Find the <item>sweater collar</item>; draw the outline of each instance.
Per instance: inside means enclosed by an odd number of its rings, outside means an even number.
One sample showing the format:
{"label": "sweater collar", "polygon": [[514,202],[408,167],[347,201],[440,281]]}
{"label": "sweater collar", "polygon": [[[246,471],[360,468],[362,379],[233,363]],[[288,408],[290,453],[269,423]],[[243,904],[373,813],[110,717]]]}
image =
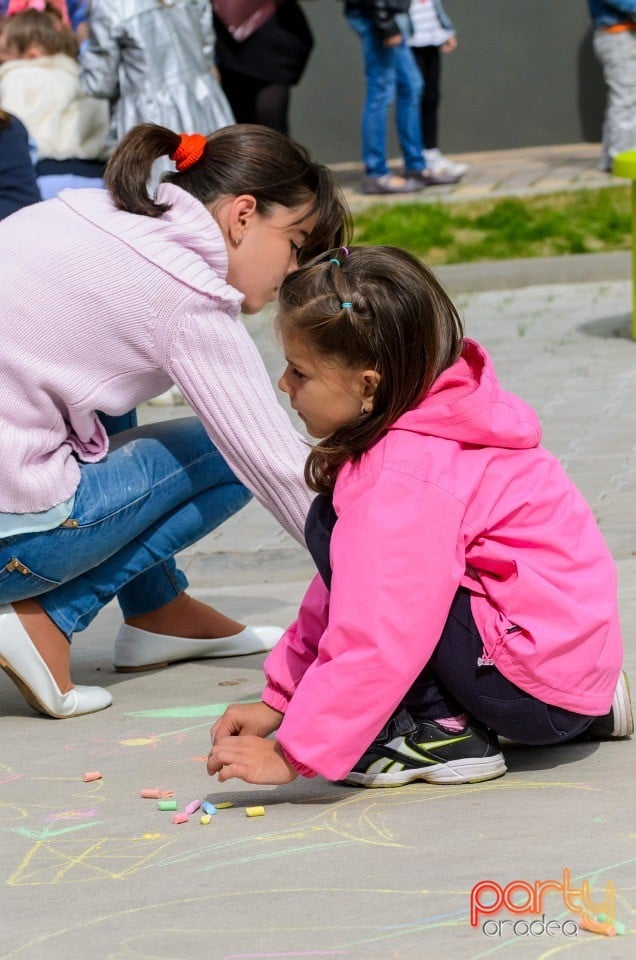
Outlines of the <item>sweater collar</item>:
{"label": "sweater collar", "polygon": [[97,228],[117,238],[181,282],[203,293],[240,305],[244,295],[227,283],[228,257],[225,239],[216,221],[201,202],[174,184],[163,183],[158,188],[156,201],[170,205],[168,210],[157,218],[128,213],[115,206],[107,190],[67,189],[58,194],[58,199]]}

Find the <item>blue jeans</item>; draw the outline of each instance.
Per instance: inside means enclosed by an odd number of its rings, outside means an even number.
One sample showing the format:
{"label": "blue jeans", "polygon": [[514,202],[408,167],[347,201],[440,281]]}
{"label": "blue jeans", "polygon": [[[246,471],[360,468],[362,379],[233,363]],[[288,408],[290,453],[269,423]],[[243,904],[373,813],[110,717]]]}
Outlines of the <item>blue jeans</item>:
{"label": "blue jeans", "polygon": [[423,85],[422,78],[410,48],[404,41],[397,47],[384,46],[380,35],[370,19],[357,14],[347,14],[347,20],[362,41],[366,86],[366,92],[362,118],[362,153],[367,176],[378,177],[389,172],[387,161],[387,125],[389,108],[397,97],[396,114],[398,136],[406,170],[424,170],[420,107]]}
{"label": "blue jeans", "polygon": [[35,597],[66,637],[86,628],[102,607],[116,596],[126,619],[154,610],[173,599],[187,587],[187,578],[175,565],[174,554],[196,542],[245,505],[252,496],[236,478],[196,418],[185,418],[126,430],[113,437],[107,458],[95,464],[80,464],[81,477],[71,517],[64,525],[42,533],[22,534],[0,540],[0,604]]}

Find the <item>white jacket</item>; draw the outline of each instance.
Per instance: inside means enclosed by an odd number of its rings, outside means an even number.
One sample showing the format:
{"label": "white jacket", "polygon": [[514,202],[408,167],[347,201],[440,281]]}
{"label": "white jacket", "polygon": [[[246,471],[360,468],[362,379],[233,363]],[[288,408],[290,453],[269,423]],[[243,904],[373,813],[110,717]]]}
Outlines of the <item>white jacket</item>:
{"label": "white jacket", "polygon": [[104,159],[107,153],[105,144],[109,125],[109,109],[107,103],[84,95],[81,91],[79,81],[79,63],[63,53],[39,58],[11,60],[0,66],[0,107],[20,118],[36,143],[39,159]]}

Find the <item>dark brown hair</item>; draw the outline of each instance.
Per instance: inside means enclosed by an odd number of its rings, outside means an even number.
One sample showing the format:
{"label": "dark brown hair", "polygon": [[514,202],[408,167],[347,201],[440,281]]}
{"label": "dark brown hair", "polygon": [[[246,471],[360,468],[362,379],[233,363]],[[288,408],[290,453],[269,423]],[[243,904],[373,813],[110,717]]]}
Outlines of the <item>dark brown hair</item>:
{"label": "dark brown hair", "polygon": [[[317,215],[316,226],[302,248],[302,257],[307,259],[335,243],[343,242],[350,230],[350,216],[346,204],[328,168],[311,160],[305,148],[279,133],[264,126],[243,124],[225,127],[209,135],[201,159],[186,171],[167,174],[163,179],[178,186],[207,205],[227,196],[249,194],[257,200],[257,212],[266,217],[275,203],[290,208],[306,205],[307,211]],[[180,135],[164,127],[152,124],[140,124],[125,135],[108,162],[104,179],[116,205],[123,210],[152,217],[159,217],[168,207],[149,198],[147,187],[153,162],[160,157],[172,155],[180,143]]]}
{"label": "dark brown hair", "polygon": [[23,56],[31,46],[36,45],[42,48],[46,55],[64,54],[76,60],[79,50],[77,41],[71,30],[62,22],[59,12],[53,5],[47,4],[44,11],[29,9],[2,19],[0,29],[6,47],[12,47]]}
{"label": "dark brown hair", "polygon": [[423,399],[438,376],[460,356],[463,339],[462,322],[454,305],[431,271],[411,255],[393,246],[354,247],[349,251],[334,249],[285,278],[280,290],[276,324],[324,359],[335,358],[352,368],[375,369],[382,376],[375,392],[372,413],[359,416],[313,447],[306,464],[305,476],[309,487],[320,494],[332,491],[339,468],[348,460],[357,461],[395,420]]}

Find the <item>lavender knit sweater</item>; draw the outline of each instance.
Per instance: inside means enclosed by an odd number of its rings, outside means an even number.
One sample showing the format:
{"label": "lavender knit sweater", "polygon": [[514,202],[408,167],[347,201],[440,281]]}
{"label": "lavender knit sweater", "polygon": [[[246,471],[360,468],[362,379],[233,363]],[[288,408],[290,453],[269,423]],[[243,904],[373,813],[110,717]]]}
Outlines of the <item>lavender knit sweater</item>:
{"label": "lavender knit sweater", "polygon": [[177,383],[233,471],[296,539],[303,542],[303,526],[311,495],[302,478],[307,447],[279,405],[258,351],[239,317],[241,294],[226,283],[227,251],[220,230],[204,205],[172,184],[159,188],[159,199],[173,207],[157,220],[116,210],[106,190],[66,190],[57,198],[22,210],[0,224],[2,311],[0,321],[1,354],[0,363],[0,513],[40,512],[69,498],[81,478],[77,461],[94,462],[106,457],[109,441],[95,411],[119,415]]}

